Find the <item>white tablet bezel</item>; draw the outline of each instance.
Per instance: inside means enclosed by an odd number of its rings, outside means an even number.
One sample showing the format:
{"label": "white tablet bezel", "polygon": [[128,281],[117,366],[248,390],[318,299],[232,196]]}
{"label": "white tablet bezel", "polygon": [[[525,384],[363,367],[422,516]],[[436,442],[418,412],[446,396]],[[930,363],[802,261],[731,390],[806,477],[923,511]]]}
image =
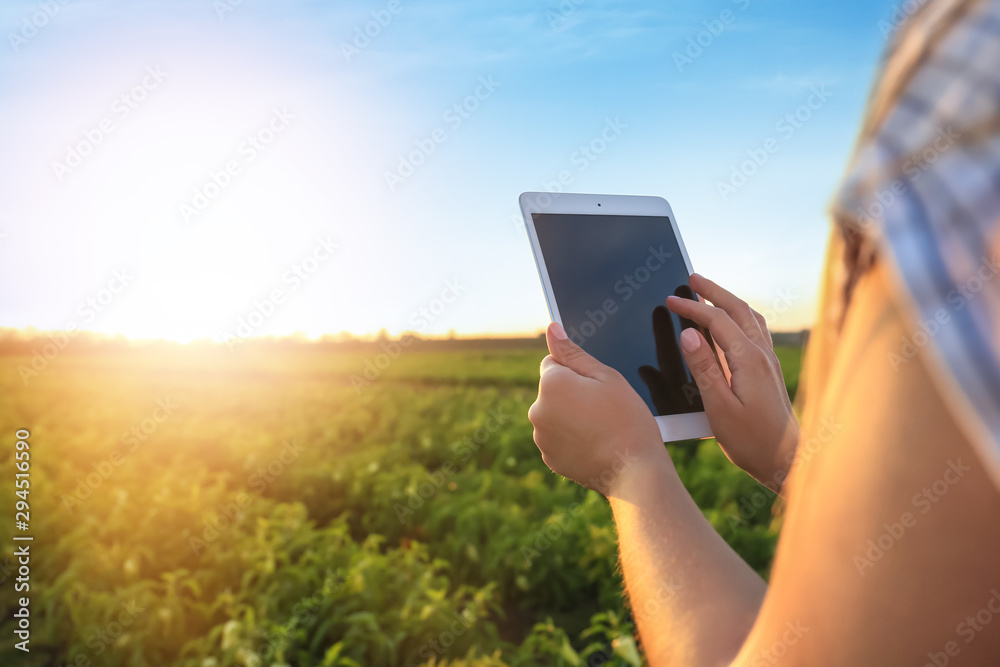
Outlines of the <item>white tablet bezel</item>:
{"label": "white tablet bezel", "polygon": [[[668,218],[689,275],[694,272],[681,236],[670,204],[662,197],[642,196],[577,194],[565,193],[524,192],[519,199],[521,208],[548,308],[553,321],[563,324],[534,226],[533,213],[606,215],[611,216],[651,216]],[[654,416],[665,442],[714,437],[705,412],[669,416]]]}

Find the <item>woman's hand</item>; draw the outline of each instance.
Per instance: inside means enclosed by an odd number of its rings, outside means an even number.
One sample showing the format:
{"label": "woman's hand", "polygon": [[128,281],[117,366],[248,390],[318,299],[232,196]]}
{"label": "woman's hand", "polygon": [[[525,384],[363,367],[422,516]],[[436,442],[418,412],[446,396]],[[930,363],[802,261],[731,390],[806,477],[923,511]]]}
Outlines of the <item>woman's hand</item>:
{"label": "woman's hand", "polygon": [[595,359],[566,337],[565,331],[557,322],[548,327],[547,340],[550,353],[542,362],[538,398],[529,410],[528,417],[534,427],[534,439],[547,466],[555,472],[608,496],[615,496],[620,484],[625,484],[630,474],[652,463],[671,465],[655,420],[649,408],[620,373]]}
{"label": "woman's hand", "polygon": [[691,289],[715,305],[670,296],[665,304],[671,311],[706,328],[724,352],[731,374],[731,384],[718,365],[713,349],[695,328],[683,330],[681,337],[682,352],[701,394],[708,419],[721,447],[731,461],[773,490],[779,491],[786,478],[798,444],[799,428],[787,393],[782,374],[764,318],[743,301],[711,281],[695,273],[690,280]]}

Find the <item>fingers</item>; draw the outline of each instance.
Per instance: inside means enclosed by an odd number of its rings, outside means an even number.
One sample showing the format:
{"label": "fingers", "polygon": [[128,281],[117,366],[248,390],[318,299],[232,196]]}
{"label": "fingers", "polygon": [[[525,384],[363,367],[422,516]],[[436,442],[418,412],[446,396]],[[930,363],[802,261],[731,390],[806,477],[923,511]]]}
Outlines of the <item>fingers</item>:
{"label": "fingers", "polygon": [[[562,366],[571,369],[579,375],[601,381],[606,375],[609,368],[594,358],[568,338],[563,327],[558,323],[554,322],[549,325],[546,334],[548,346],[552,360]],[[542,371],[546,371],[546,358],[543,362]]]}
{"label": "fingers", "polygon": [[692,274],[690,280],[692,289],[716,306],[726,312],[732,319],[746,334],[749,339],[756,343],[764,343],[766,327],[757,316],[748,304],[714,282],[698,274]]}
{"label": "fingers", "polygon": [[738,398],[729,385],[720,367],[713,351],[703,336],[695,329],[685,329],[681,335],[681,346],[684,357],[701,394],[706,410],[711,413],[739,402]]}
{"label": "fingers", "polygon": [[744,330],[736,324],[723,309],[700,302],[672,296],[667,298],[666,303],[667,308],[681,317],[686,318],[706,328],[725,353],[732,356],[739,355],[747,346],[752,344]]}
{"label": "fingers", "polygon": [[757,319],[764,337],[765,341],[770,349],[773,350],[773,340],[768,329],[765,317],[755,310],[752,310],[753,316]]}

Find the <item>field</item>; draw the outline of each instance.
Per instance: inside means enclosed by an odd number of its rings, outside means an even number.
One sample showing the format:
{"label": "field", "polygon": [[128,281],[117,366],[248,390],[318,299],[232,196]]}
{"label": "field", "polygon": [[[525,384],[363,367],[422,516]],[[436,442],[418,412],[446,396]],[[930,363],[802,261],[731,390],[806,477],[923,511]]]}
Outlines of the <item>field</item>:
{"label": "field", "polygon": [[[5,343],[0,350],[0,502],[8,508],[0,528],[0,665],[187,665],[203,667],[290,665],[641,665],[616,569],[616,537],[606,500],[548,472],[536,451],[526,413],[535,396],[544,342],[420,342],[406,348],[374,344],[247,343],[236,347],[103,342],[80,338],[50,359],[35,357],[36,374],[21,374],[47,339]],[[757,570],[767,576],[777,538],[772,494],[729,464],[712,440],[669,447],[683,479],[712,523]],[[14,526],[15,431],[30,429],[30,529],[23,533]],[[31,653],[12,648],[15,600],[30,594]],[[31,534],[30,593],[13,592],[17,569],[13,534]],[[800,350],[788,346],[780,351],[790,390],[797,384]]]}

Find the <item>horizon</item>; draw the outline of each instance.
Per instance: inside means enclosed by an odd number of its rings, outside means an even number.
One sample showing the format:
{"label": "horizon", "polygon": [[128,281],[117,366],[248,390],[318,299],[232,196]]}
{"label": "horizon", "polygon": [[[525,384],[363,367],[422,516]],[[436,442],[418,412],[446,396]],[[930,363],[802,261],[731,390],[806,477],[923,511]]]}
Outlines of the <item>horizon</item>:
{"label": "horizon", "polygon": [[[314,337],[300,331],[283,334],[260,335],[242,339],[221,340],[205,337],[182,341],[161,337],[146,338],[132,337],[122,333],[110,333],[81,329],[70,332],[62,329],[44,330],[29,326],[24,328],[0,327],[0,342],[13,339],[36,340],[42,338],[50,339],[57,334],[66,334],[67,340],[71,340],[78,335],[88,339],[108,340],[123,339],[132,343],[167,343],[181,345],[209,344],[222,346],[232,341],[239,343],[270,342],[300,342],[307,343],[330,342],[342,342],[377,343],[383,341],[398,341],[408,338],[422,342],[473,341],[526,341],[546,338],[545,328],[536,332],[486,333],[460,334],[454,331],[441,334],[422,334],[412,331],[403,331],[394,335],[386,330],[358,334],[349,331],[327,332]],[[801,329],[780,331],[768,330],[772,336],[793,336],[810,333],[811,327]]]}

